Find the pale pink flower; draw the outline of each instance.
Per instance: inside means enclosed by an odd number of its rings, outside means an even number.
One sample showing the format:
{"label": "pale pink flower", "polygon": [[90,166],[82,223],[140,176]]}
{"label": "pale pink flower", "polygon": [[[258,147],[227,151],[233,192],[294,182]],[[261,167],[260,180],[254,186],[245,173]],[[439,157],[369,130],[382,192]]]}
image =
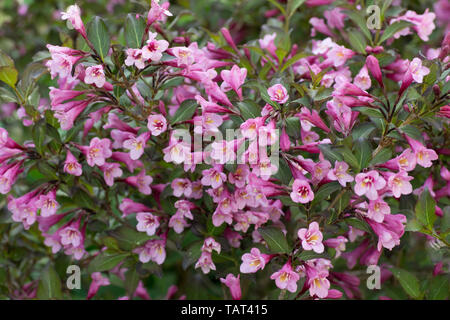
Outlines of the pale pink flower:
{"label": "pale pink flower", "polygon": [[270,278],[275,281],[276,284],[279,289],[285,289],[294,294],[297,290],[297,282],[300,278],[299,274],[295,272],[292,268],[290,261],[288,261],[280,270],[272,274]]}
{"label": "pale pink flower", "polygon": [[154,115],[150,115],[147,120],[148,122],[147,126],[153,136],[159,136],[159,135],[167,130],[167,122],[166,118],[162,115],[158,114]]}
{"label": "pale pink flower", "polygon": [[388,179],[387,184],[390,189],[392,192],[395,198],[400,198],[401,194],[407,195],[411,193],[412,191],[412,186],[410,182],[409,181],[413,180],[413,177],[408,176],[407,172],[405,171],[401,171],[395,174],[391,174]]}
{"label": "pale pink flower", "polygon": [[102,88],[104,85],[106,81],[104,72],[103,67],[102,65],[94,65],[96,66],[91,66],[87,68],[86,67],[84,82],[87,84],[95,84],[98,88]]}
{"label": "pale pink flower", "polygon": [[67,150],[67,154],[66,159],[64,165],[64,172],[68,173],[69,174],[77,176],[81,176],[82,172],[82,167],[81,165],[69,150]]}
{"label": "pale pink flower", "polygon": [[436,160],[438,159],[438,155],[435,151],[431,149],[427,149],[422,143],[418,141],[413,139],[406,135],[407,136],[405,136],[407,140],[415,154],[417,163],[422,166],[427,168],[432,166],[432,161]]}
{"label": "pale pink flower", "polygon": [[130,150],[130,157],[132,160],[136,160],[140,158],[144,152],[144,150],[148,140],[150,139],[150,132],[145,132],[143,133],[137,137],[133,137],[124,141],[123,144],[123,148]]}
{"label": "pale pink flower", "polygon": [[160,265],[165,261],[166,257],[165,244],[165,240],[148,240],[144,246],[134,249],[133,252],[139,254],[139,259],[142,263],[146,263],[151,260]]}
{"label": "pale pink flower", "polygon": [[156,232],[156,230],[159,226],[160,225],[159,221],[159,217],[153,215],[153,214],[146,212],[141,212],[137,213],[136,218],[138,222],[136,229],[141,232],[146,232],[148,236],[153,236]]}
{"label": "pale pink flower", "polygon": [[257,118],[251,118],[247,120],[240,125],[240,129],[243,136],[244,137],[251,140],[254,140],[257,136],[259,128],[264,124],[264,122],[263,118],[259,117]]}
{"label": "pale pink flower", "polygon": [[195,270],[196,269],[200,267],[201,268],[203,273],[206,274],[207,274],[211,271],[209,270],[216,270],[216,268],[212,260],[211,253],[206,251],[203,251],[200,258],[199,259],[195,266]]}
{"label": "pale pink flower", "polygon": [[336,254],[335,258],[338,258],[341,254],[341,252],[346,250],[346,244],[348,241],[348,239],[343,236],[339,236],[335,238],[326,239],[328,240],[323,241],[323,244],[336,250]]}
{"label": "pale pink flower", "polygon": [[235,91],[241,101],[243,99],[242,94],[242,90],[241,86],[245,81],[247,74],[247,68],[239,68],[236,64],[229,70],[222,70],[220,75],[223,81],[221,88],[224,92],[231,90],[231,89]]}
{"label": "pale pink flower", "polygon": [[261,270],[264,269],[265,265],[271,260],[272,256],[266,254],[262,254],[258,248],[252,248],[250,252],[251,253],[247,253],[242,256],[242,263],[240,267],[240,272],[243,273],[254,273],[261,269]]}
{"label": "pale pink flower", "polygon": [[336,161],[335,164],[335,168],[332,170],[328,171],[327,177],[331,180],[336,181],[336,180],[344,187],[345,187],[347,182],[351,182],[354,180],[352,176],[351,175],[347,173],[347,171],[349,167],[347,163],[342,161]]}
{"label": "pale pink flower", "polygon": [[138,49],[128,48],[126,51],[127,57],[124,62],[125,62],[125,65],[130,66],[134,65],[139,69],[144,69],[145,67],[145,59],[143,56],[142,50]]}
{"label": "pale pink flower", "polygon": [[191,183],[189,179],[177,178],[172,181],[171,186],[173,190],[173,194],[175,197],[179,197],[183,196],[190,197],[192,192],[192,187]]}
{"label": "pale pink flower", "polygon": [[296,179],[295,180],[292,187],[292,191],[293,190],[290,194],[291,198],[294,202],[301,203],[307,203],[313,200],[314,198],[314,194],[309,184],[306,180]]}
{"label": "pale pink flower", "polygon": [[353,51],[344,47],[344,46],[337,45],[331,49],[327,54],[327,60],[331,61],[334,67],[339,67],[341,66],[349,59],[354,55]]}
{"label": "pale pink flower", "polygon": [[108,138],[101,139],[94,137],[90,142],[89,147],[84,146],[80,148],[86,156],[88,165],[92,167],[95,165],[100,166],[104,165],[107,158],[111,157],[112,153],[110,148],[111,142]]}
{"label": "pale pink flower", "polygon": [[166,2],[161,5],[159,4],[160,0],[151,0],[151,7],[148,13],[147,18],[147,25],[151,25],[152,24],[156,21],[160,21],[164,20],[167,16],[172,16],[173,14],[169,11],[167,9],[170,4],[168,3],[170,2]]}
{"label": "pale pink flower", "polygon": [[204,240],[204,243],[201,249],[202,251],[206,251],[212,253],[213,250],[220,254],[221,250],[221,245],[211,237],[209,237]]}
{"label": "pale pink flower", "polygon": [[126,182],[131,185],[138,188],[139,192],[140,192],[146,195],[150,195],[152,192],[150,185],[153,181],[153,177],[146,175],[146,174],[145,170],[141,170],[137,176],[131,176],[126,178],[125,181]]}
{"label": "pale pink flower", "polygon": [[378,172],[374,170],[364,173],[359,173],[355,178],[356,183],[354,189],[355,193],[360,196],[365,195],[370,200],[375,200],[378,198],[378,194],[377,190],[383,189],[386,184],[386,182],[384,178],[380,176]]}
{"label": "pale pink flower", "polygon": [[282,104],[286,102],[289,98],[288,92],[287,91],[285,87],[281,84],[276,84],[267,89],[267,93],[268,93],[271,100]]}
{"label": "pale pink flower", "polygon": [[158,40],[156,39],[157,33],[149,32],[149,39],[148,39],[146,44],[142,49],[142,57],[146,60],[150,60],[156,62],[158,62],[162,57],[162,53],[168,49],[169,43],[165,40]]}
{"label": "pale pink flower", "polygon": [[231,273],[226,276],[226,278],[220,278],[221,282],[227,286],[230,290],[231,295],[234,301],[235,300],[240,300],[242,296],[242,294],[240,284],[240,274],[236,277],[232,274]]}
{"label": "pale pink flower", "polygon": [[378,236],[378,243],[377,248],[379,252],[383,247],[391,251],[393,247],[400,244],[400,239],[404,232],[404,224],[407,220],[405,216],[401,214],[394,215],[390,214],[384,216],[384,219],[382,223],[378,223],[370,219],[366,220],[374,231]]}
{"label": "pale pink flower", "polygon": [[233,184],[238,188],[243,188],[248,181],[248,176],[250,172],[250,171],[247,165],[243,164],[239,164],[236,169],[235,172],[230,172],[228,175],[228,181]]}
{"label": "pale pink flower", "polygon": [[399,168],[399,170],[410,171],[414,170],[414,169],[416,165],[416,157],[415,155],[410,148],[409,148],[405,150],[397,157],[395,159]]}
{"label": "pale pink flower", "polygon": [[319,224],[315,221],[309,224],[308,229],[302,228],[298,230],[298,236],[302,241],[302,246],[304,250],[312,250],[317,253],[321,253],[324,251],[324,247],[322,243],[323,236],[319,228]]}
{"label": "pale pink flower", "polygon": [[182,214],[178,212],[172,216],[171,215],[168,226],[174,229],[174,231],[178,234],[182,233],[184,230],[184,228],[189,226],[189,225]]}
{"label": "pale pink flower", "polygon": [[175,139],[176,138],[171,138],[169,144],[169,146],[164,149],[163,148],[164,157],[164,161],[167,162],[173,162],[177,164],[180,164],[186,161],[190,161],[191,157],[190,156],[190,147],[185,142],[181,142]]}
{"label": "pale pink flower", "polygon": [[225,182],[227,178],[226,174],[222,172],[222,168],[221,167],[216,165],[216,166],[212,167],[214,168],[203,170],[202,173],[203,176],[201,180],[202,185],[206,186],[210,186],[214,189],[215,189],[219,187]]}
{"label": "pale pink flower", "polygon": [[354,80],[354,84],[363,90],[368,90],[371,86],[371,81],[370,77],[368,73],[367,67],[364,65],[360,70],[358,74],[355,76]]}
{"label": "pale pink flower", "polygon": [[105,182],[109,187],[113,186],[114,182],[114,178],[117,178],[122,176],[123,172],[120,167],[120,164],[116,163],[106,163],[102,166],[99,168],[103,171],[104,175]]}
{"label": "pale pink flower", "polygon": [[57,201],[56,200],[56,190],[51,191],[45,195],[40,195],[38,199],[35,204],[37,208],[41,210],[40,213],[42,217],[48,217],[55,214],[59,207],[59,205]]}
{"label": "pale pink flower", "polygon": [[[310,296],[316,296],[320,298],[325,298],[328,296],[328,292],[330,287],[330,283],[328,279],[327,280],[328,273],[327,271],[319,270],[320,271],[315,270],[314,271],[308,271],[308,280]],[[313,268],[308,268],[308,270],[310,270]]]}
{"label": "pale pink flower", "polygon": [[379,223],[383,222],[384,218],[384,216],[390,214],[391,212],[390,206],[384,201],[380,198],[376,200],[370,200],[369,203],[367,214],[368,217],[373,220]]}
{"label": "pale pink flower", "polygon": [[83,22],[81,19],[80,14],[81,16],[81,11],[79,7],[75,4],[76,5],[70,5],[66,10],[66,12],[61,12],[61,19],[64,20],[68,20],[71,24],[75,30],[76,30],[82,34],[85,39],[87,36]]}
{"label": "pale pink flower", "polygon": [[414,81],[418,83],[422,83],[423,81],[423,77],[429,74],[430,72],[429,68],[422,66],[422,62],[419,58],[415,58],[410,62],[409,67],[409,72],[411,72],[412,77]]}

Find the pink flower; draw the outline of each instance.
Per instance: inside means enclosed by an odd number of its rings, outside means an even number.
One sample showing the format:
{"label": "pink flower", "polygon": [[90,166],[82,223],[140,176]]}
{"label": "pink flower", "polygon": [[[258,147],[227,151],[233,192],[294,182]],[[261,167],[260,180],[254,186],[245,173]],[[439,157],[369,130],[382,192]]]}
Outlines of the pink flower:
{"label": "pink flower", "polygon": [[342,161],[336,161],[335,163],[335,167],[334,169],[329,171],[327,175],[328,179],[335,181],[336,180],[344,187],[345,187],[347,182],[351,182],[354,180],[352,176],[351,175],[347,173],[347,171],[349,167],[347,163]]}
{"label": "pink flower", "polygon": [[101,286],[106,286],[110,285],[110,282],[108,278],[101,276],[103,275],[99,272],[95,272],[91,274],[92,281],[89,288],[88,292],[87,299],[90,299],[95,296]]}
{"label": "pink flower", "polygon": [[280,270],[272,274],[270,278],[275,281],[276,284],[279,289],[286,289],[290,292],[295,293],[297,290],[297,281],[298,281],[300,277],[292,268],[290,261],[288,261]]}
{"label": "pink flower", "polygon": [[141,170],[137,176],[132,176],[125,178],[125,182],[135,187],[137,187],[140,192],[146,195],[150,195],[152,192],[150,185],[153,181],[153,177],[146,175],[146,174],[145,170]]}
{"label": "pink flower", "polygon": [[171,228],[173,228],[176,233],[179,234],[183,232],[185,227],[188,227],[189,225],[185,219],[185,217],[179,212],[178,212],[175,214],[170,218],[168,226]]}
{"label": "pink flower", "polygon": [[271,100],[280,103],[285,103],[289,98],[288,92],[287,91],[285,87],[281,84],[276,84],[268,88],[267,92],[269,95]]}
{"label": "pink flower", "polygon": [[371,55],[367,57],[365,65],[372,75],[377,81],[380,85],[382,87],[384,87],[381,70],[377,58]]}
{"label": "pink flower", "polygon": [[235,300],[240,300],[242,296],[242,294],[240,284],[240,274],[236,277],[232,274],[231,273],[226,276],[226,278],[220,278],[221,282],[225,284],[230,290],[231,295],[234,301]]}
{"label": "pink flower", "polygon": [[120,167],[120,164],[116,163],[106,163],[102,166],[99,168],[103,171],[106,184],[111,187],[114,183],[114,178],[117,178],[122,176],[123,172]]}
{"label": "pink flower", "polygon": [[9,193],[12,187],[18,176],[23,170],[21,169],[20,168],[23,162],[21,161],[22,162],[17,162],[6,165],[0,167],[0,192],[1,194],[5,194]]}
{"label": "pink flower", "polygon": [[40,212],[41,216],[46,217],[48,217],[55,214],[59,207],[59,205],[57,201],[56,200],[56,190],[51,191],[45,195],[41,195],[36,202],[36,207],[41,210]]}
{"label": "pink flower", "polygon": [[64,166],[64,172],[65,172],[72,175],[79,176],[82,174],[82,167],[81,165],[69,150],[67,150],[67,154]]}
{"label": "pink flower", "polygon": [[405,135],[406,138],[411,147],[415,154],[417,163],[422,166],[427,168],[432,166],[432,161],[437,160],[438,156],[434,150],[425,148],[420,142],[409,137],[409,136]]}
{"label": "pink flower", "polygon": [[410,171],[414,170],[414,169],[416,165],[416,157],[412,150],[408,148],[408,149],[405,150],[397,157],[395,159],[397,163],[399,170]]}
{"label": "pink flower", "polygon": [[341,66],[349,59],[354,55],[353,51],[344,47],[344,46],[337,45],[331,49],[327,54],[327,60],[331,62],[332,62],[333,66],[335,67],[339,67]]}
{"label": "pink flower", "polygon": [[307,203],[313,200],[314,198],[314,194],[309,184],[306,180],[296,179],[295,180],[292,187],[292,191],[293,190],[290,194],[291,198],[294,202],[301,203]]}
{"label": "pink flower", "polygon": [[250,172],[248,166],[244,164],[239,164],[236,169],[235,172],[230,172],[228,175],[228,179],[229,183],[233,184],[238,188],[243,188],[248,181],[248,177]]}
{"label": "pink flower", "polygon": [[186,161],[190,161],[190,148],[185,142],[181,142],[176,139],[172,137],[169,142],[169,146],[163,149],[164,157],[164,161],[167,162],[173,162],[177,164],[178,164],[182,163]]}
{"label": "pink flower", "polygon": [[192,192],[192,188],[191,183],[188,179],[177,178],[172,181],[171,186],[173,190],[173,194],[175,197],[179,197],[183,196],[190,197]]}
{"label": "pink flower", "polygon": [[95,136],[90,142],[89,147],[83,146],[82,145],[81,149],[86,156],[87,162],[89,166],[93,167],[94,165],[101,166],[105,164],[105,160],[111,156],[112,152],[110,148],[111,142],[108,138],[100,139]]}
{"label": "pink flower", "polygon": [[166,16],[172,16],[172,13],[166,9],[169,7],[169,2],[166,2],[162,5],[159,4],[159,0],[152,0],[151,3],[151,7],[148,13],[147,18],[147,25],[149,26],[155,22],[155,21],[159,21],[163,20]]}
{"label": "pink flower", "polygon": [[259,128],[264,124],[264,122],[263,118],[259,117],[257,118],[250,118],[240,125],[240,129],[243,136],[244,137],[248,139],[253,140],[257,137]]}
{"label": "pink flower", "polygon": [[156,62],[158,62],[162,57],[162,53],[168,49],[169,43],[165,40],[156,40],[157,33],[149,32],[149,38],[147,42],[146,46],[143,47],[142,52],[142,57],[146,60],[150,60]]}
{"label": "pink flower", "polygon": [[316,270],[312,268],[308,268],[308,281],[310,296],[316,296],[323,299],[327,297],[329,292],[330,284],[329,280],[327,279],[328,273],[327,271],[320,270]]}
{"label": "pink flower", "polygon": [[222,167],[217,165],[212,168],[201,171],[203,176],[201,180],[202,185],[206,186],[210,186],[214,189],[218,188],[219,187],[227,180],[227,178],[226,174],[222,172]]}
{"label": "pink flower", "polygon": [[61,19],[70,21],[70,22],[74,29],[78,31],[85,38],[87,38],[85,27],[82,20],[80,16],[81,12],[80,8],[75,4],[76,5],[72,5],[67,8],[66,12],[61,12]]}
{"label": "pink flower", "polygon": [[102,65],[97,65],[89,67],[88,67],[85,72],[85,76],[84,81],[86,84],[95,84],[98,88],[102,88],[104,85],[106,81],[104,72],[103,67]]}
{"label": "pink flower", "polygon": [[412,191],[412,186],[410,182],[409,181],[413,180],[413,177],[408,176],[407,172],[405,171],[401,171],[395,174],[391,174],[388,179],[387,185],[391,190],[394,196],[394,197],[399,198],[403,194],[407,195],[411,193]]}
{"label": "pink flower", "polygon": [[145,132],[143,133],[137,137],[133,137],[124,141],[122,146],[126,149],[130,150],[130,157],[132,160],[136,160],[140,158],[144,152],[144,150],[148,140],[150,139],[150,132]]}
{"label": "pink flower", "polygon": [[160,265],[164,262],[166,257],[165,244],[165,240],[148,240],[144,246],[135,249],[132,251],[139,254],[139,259],[142,263],[146,263],[151,260]]}
{"label": "pink flower", "polygon": [[323,244],[336,250],[336,254],[335,258],[338,258],[341,254],[342,251],[345,251],[346,247],[346,245],[345,245],[348,241],[348,239],[343,236],[339,236],[336,238],[331,238],[324,241],[323,240]]}
{"label": "pink flower", "polygon": [[390,206],[384,201],[383,200],[379,198],[380,199],[369,201],[368,211],[367,212],[367,216],[371,219],[379,223],[383,222],[384,218],[384,216],[390,214],[391,212]]}
{"label": "pink flower", "polygon": [[230,90],[230,89],[234,90],[237,94],[240,100],[244,99],[242,98],[242,89],[241,87],[244,82],[247,75],[247,68],[239,68],[236,64],[229,70],[222,70],[220,75],[224,82],[222,83],[221,88],[225,92]]}
{"label": "pink flower", "polygon": [[258,271],[260,269],[264,269],[265,265],[270,261],[273,256],[265,254],[262,254],[258,248],[252,248],[250,252],[251,253],[247,253],[242,256],[242,261],[243,261],[240,267],[240,272],[243,273],[254,273]]}
{"label": "pink flower", "polygon": [[315,221],[309,224],[308,229],[302,228],[298,230],[298,236],[302,241],[302,246],[304,250],[312,250],[317,253],[322,253],[324,250],[324,246],[322,243],[323,236],[319,228],[319,224]]}
{"label": "pink flower", "polygon": [[147,126],[153,136],[159,136],[159,135],[167,130],[167,122],[166,118],[162,115],[158,114],[154,115],[150,115],[147,120],[148,122]]}
{"label": "pink flower", "polygon": [[211,253],[206,251],[203,251],[198,261],[195,266],[195,270],[196,269],[200,267],[201,268],[203,273],[206,274],[210,272],[210,270],[216,270],[216,268],[212,260]]}
{"label": "pink flower", "polygon": [[130,66],[134,65],[139,69],[144,69],[145,67],[145,59],[143,56],[142,50],[138,49],[128,48],[126,51],[127,57],[125,61],[125,65]]}
{"label": "pink flower", "polygon": [[382,223],[378,223],[370,219],[366,220],[374,231],[378,236],[378,243],[377,248],[379,252],[382,247],[391,250],[395,246],[400,244],[400,239],[404,232],[404,224],[406,221],[406,217],[400,213],[396,215],[385,215]]}
{"label": "pink flower", "polygon": [[371,86],[371,80],[369,76],[367,67],[365,66],[363,66],[360,70],[358,74],[355,76],[354,80],[354,84],[363,90],[368,90]]}
{"label": "pink flower", "polygon": [[378,198],[378,194],[377,190],[383,189],[387,182],[382,178],[376,170],[372,170],[366,173],[359,173],[355,178],[356,183],[354,189],[355,193],[360,196],[365,195],[370,200],[375,200]]}
{"label": "pink flower", "polygon": [[204,251],[212,253],[213,250],[220,254],[221,250],[221,245],[211,237],[207,237],[209,238],[206,238],[202,247],[201,250]]}
{"label": "pink flower", "polygon": [[423,77],[429,74],[430,72],[429,68],[422,66],[422,62],[419,58],[415,58],[410,62],[409,67],[409,71],[411,74],[414,81],[418,83],[422,83],[423,81]]}
{"label": "pink flower", "polygon": [[159,221],[159,217],[153,215],[153,214],[146,212],[141,212],[137,213],[136,218],[138,222],[136,229],[141,232],[145,232],[150,236],[154,235],[156,231],[160,224]]}

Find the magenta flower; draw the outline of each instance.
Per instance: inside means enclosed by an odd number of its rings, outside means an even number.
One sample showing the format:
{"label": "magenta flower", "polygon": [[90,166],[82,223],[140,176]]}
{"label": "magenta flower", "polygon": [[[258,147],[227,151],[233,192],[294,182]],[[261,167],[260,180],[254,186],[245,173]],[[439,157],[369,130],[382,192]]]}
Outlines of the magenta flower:
{"label": "magenta flower", "polygon": [[150,185],[153,181],[153,177],[146,175],[146,174],[145,170],[141,170],[137,176],[132,176],[125,178],[125,182],[135,187],[137,187],[140,192],[146,195],[150,195],[152,192]]}
{"label": "magenta flower", "polygon": [[343,236],[339,236],[335,238],[326,239],[328,240],[323,241],[323,244],[336,250],[336,254],[335,258],[338,258],[341,254],[341,252],[346,250],[346,244],[348,241],[348,239]]}
{"label": "magenta flower", "polygon": [[379,252],[383,247],[390,250],[395,246],[400,245],[400,239],[404,232],[404,224],[406,221],[406,217],[400,213],[396,215],[385,215],[382,223],[378,223],[370,219],[366,220],[377,235],[378,239],[377,248]]}
{"label": "magenta flower", "polygon": [[47,217],[51,216],[55,214],[59,207],[59,205],[57,201],[56,200],[56,191],[55,189],[45,194],[47,195],[41,195],[36,202],[36,207],[41,210],[40,211],[41,216],[46,217]]}
{"label": "magenta flower", "polygon": [[247,68],[239,68],[236,64],[229,70],[222,70],[220,74],[223,81],[222,86],[221,84],[221,89],[226,92],[232,89],[235,91],[241,101],[243,99],[241,86],[245,81],[247,74]]}
{"label": "magenta flower", "polygon": [[232,274],[231,273],[226,276],[226,278],[220,278],[221,282],[225,284],[229,289],[233,300],[240,300],[242,296],[242,294],[240,284],[240,274],[236,277]]}
{"label": "magenta flower", "polygon": [[291,199],[295,202],[300,203],[307,203],[313,200],[314,198],[314,194],[309,184],[306,180],[296,179],[295,180],[292,187],[292,191],[290,194]]}
{"label": "magenta flower", "polygon": [[285,87],[281,84],[276,84],[267,89],[267,93],[268,93],[271,100],[282,104],[286,102],[289,98],[289,97],[288,93]]}
{"label": "magenta flower", "polygon": [[95,296],[101,286],[106,286],[110,285],[110,282],[108,278],[101,276],[103,275],[99,272],[95,272],[91,274],[92,281],[89,288],[88,292],[87,299],[90,299]]}
{"label": "magenta flower", "polygon": [[377,58],[372,55],[371,55],[367,57],[365,65],[372,75],[375,78],[382,88],[384,88],[384,84],[383,83],[381,70]]}
{"label": "magenta flower", "polygon": [[312,250],[317,253],[322,253],[324,250],[324,246],[322,242],[323,236],[319,228],[319,224],[315,221],[309,224],[308,229],[302,228],[298,230],[298,236],[302,242],[302,246],[304,250]]}
{"label": "magenta flower", "polygon": [[272,274],[270,278],[275,281],[276,285],[279,289],[285,289],[294,294],[297,290],[297,282],[300,278],[299,274],[295,272],[292,268],[290,261],[288,261],[280,270]]}
{"label": "magenta flower", "polygon": [[375,200],[378,198],[378,194],[377,190],[379,190],[385,187],[386,183],[385,179],[379,175],[378,171],[372,170],[366,173],[359,173],[355,178],[356,185],[355,183],[354,189],[355,193],[360,196],[365,195],[370,200]]}

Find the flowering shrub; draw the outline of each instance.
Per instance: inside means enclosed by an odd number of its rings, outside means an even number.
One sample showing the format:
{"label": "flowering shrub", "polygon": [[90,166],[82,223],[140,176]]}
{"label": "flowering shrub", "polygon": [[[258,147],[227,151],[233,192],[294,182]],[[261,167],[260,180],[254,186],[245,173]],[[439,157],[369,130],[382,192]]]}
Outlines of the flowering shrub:
{"label": "flowering shrub", "polygon": [[[0,51],[0,98],[3,102],[0,135],[0,190],[3,207],[0,219],[0,296],[10,298],[66,298],[147,299],[151,298],[316,299],[446,299],[448,295],[448,251],[450,244],[449,101],[449,1],[439,0],[431,10],[417,1],[328,1],[316,0],[224,1],[221,5],[199,0],[192,15],[182,0],[177,5],[153,0],[149,4],[108,18],[83,16],[84,5],[71,4],[56,17],[68,25],[61,42],[48,43],[26,68],[18,68],[12,58]],[[208,17],[196,22],[195,15],[199,8],[216,15],[215,4],[231,19],[208,31]],[[66,287],[67,266],[79,265],[82,276],[81,290]],[[366,8],[377,4],[380,29],[368,27]],[[371,285],[367,266],[379,266]]]}

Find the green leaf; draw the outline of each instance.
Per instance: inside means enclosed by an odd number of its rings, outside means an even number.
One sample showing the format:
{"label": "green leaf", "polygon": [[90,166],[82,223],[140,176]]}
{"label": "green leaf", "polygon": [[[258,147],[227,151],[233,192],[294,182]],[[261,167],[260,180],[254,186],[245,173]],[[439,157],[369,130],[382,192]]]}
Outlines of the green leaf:
{"label": "green leaf", "polygon": [[394,23],[390,25],[384,30],[383,34],[377,44],[378,46],[386,40],[390,38],[396,33],[407,27],[412,26],[412,23],[403,20]]}
{"label": "green leaf", "polygon": [[293,15],[295,12],[306,0],[289,0],[288,3],[287,8],[287,12],[289,17]]}
{"label": "green leaf", "polygon": [[325,253],[318,254],[311,250],[309,251],[304,250],[297,254],[296,253],[296,258],[300,260],[306,261],[319,258],[329,258],[329,256]]}
{"label": "green leaf", "polygon": [[316,204],[320,204],[322,200],[324,200],[328,198],[332,193],[342,188],[342,187],[338,182],[334,181],[333,182],[327,183],[321,186],[317,192],[315,193],[314,198],[312,202],[312,207]]}
{"label": "green leaf", "polygon": [[187,99],[189,100],[184,100],[180,105],[171,120],[171,124],[176,124],[174,123],[185,121],[191,118],[194,114],[197,108],[198,104],[196,100],[192,99]]}
{"label": "green leaf", "polygon": [[238,102],[237,105],[240,111],[242,117],[246,120],[253,118],[259,117],[261,114],[261,108],[256,102],[249,100],[243,100],[245,101]]}
{"label": "green leaf", "polygon": [[39,283],[37,291],[37,295],[38,299],[48,300],[49,299],[62,299],[61,281],[58,275],[53,267],[50,266],[42,272]]}
{"label": "green leaf", "polygon": [[113,254],[105,252],[102,252],[96,256],[90,263],[88,267],[88,273],[107,271],[112,269],[121,262],[127,257],[130,256],[130,253],[119,253]]}
{"label": "green leaf", "polygon": [[259,228],[258,231],[260,234],[264,239],[271,250],[275,253],[289,253],[291,250],[287,242],[286,237],[280,229],[272,227],[265,227],[263,228]]}
{"label": "green leaf", "polygon": [[103,62],[108,53],[110,46],[110,36],[107,28],[105,23],[101,17],[95,16],[91,21],[88,27],[87,31],[88,39],[92,44]]}
{"label": "green leaf", "polygon": [[7,103],[10,102],[18,102],[17,99],[16,95],[9,89],[8,89],[4,87],[0,87],[0,101]]}
{"label": "green leaf", "polygon": [[392,268],[391,271],[394,276],[400,283],[403,288],[407,294],[413,298],[418,299],[419,299],[421,295],[420,286],[418,279],[411,273],[405,270],[397,268]]}
{"label": "green leaf", "polygon": [[149,236],[143,232],[139,232],[136,230],[127,226],[122,226],[106,233],[110,236],[117,240],[119,247],[123,250],[131,251],[134,248],[143,244],[147,241],[158,237],[154,236]]}
{"label": "green leaf", "polygon": [[290,182],[292,178],[292,173],[289,166],[286,161],[283,157],[279,157],[279,165],[278,170],[274,176],[273,174],[273,177],[279,180],[285,185],[289,185]]}
{"label": "green leaf", "polygon": [[43,154],[44,148],[44,143],[46,136],[46,128],[47,128],[45,119],[41,119],[33,126],[32,131],[32,136],[35,146],[36,150],[39,154]]}
{"label": "green leaf", "polygon": [[406,126],[401,126],[399,129],[404,133],[415,140],[422,142],[423,142],[423,138],[420,130],[414,126],[412,125],[404,125]]}
{"label": "green leaf", "polygon": [[388,148],[383,148],[373,157],[369,164],[369,166],[373,166],[380,163],[383,163],[391,159],[392,155],[392,151]]}
{"label": "green leaf", "polygon": [[427,295],[428,299],[433,300],[446,300],[449,294],[449,284],[448,277],[446,276],[435,276],[437,277],[433,277],[431,281],[429,286],[429,290]]}
{"label": "green leaf", "polygon": [[13,67],[7,66],[4,66],[0,67],[0,81],[2,81],[9,85],[10,87],[15,88],[16,83],[18,78],[18,71]]}
{"label": "green leaf", "polygon": [[366,41],[362,33],[354,29],[349,31],[348,36],[350,44],[357,52],[364,54],[366,53],[365,49],[367,45]]}
{"label": "green leaf", "polygon": [[360,170],[361,170],[367,167],[369,162],[371,158],[372,152],[371,147],[369,141],[365,140],[357,140],[355,144],[355,154]]}
{"label": "green leaf", "polygon": [[1,50],[0,51],[0,67],[6,66],[10,67],[14,67],[14,63],[13,59]]}
{"label": "green leaf", "polygon": [[363,16],[358,13],[354,11],[344,10],[345,14],[357,25],[359,29],[370,42],[372,42],[372,37],[370,32],[366,24],[366,20]]}
{"label": "green leaf", "polygon": [[305,57],[309,56],[309,54],[303,52],[295,54],[293,57],[292,57],[287,60],[284,64],[280,70],[280,74],[282,72],[295,63],[301,59]]}
{"label": "green leaf", "polygon": [[128,296],[132,297],[135,292],[138,285],[140,279],[135,267],[134,268],[130,268],[125,274],[125,288],[127,292]]}
{"label": "green leaf", "polygon": [[341,154],[338,148],[330,146],[331,145],[325,144],[322,144],[318,145],[318,147],[322,152],[327,160],[328,160],[332,163],[335,163],[335,161],[342,161],[343,159]]}
{"label": "green leaf", "polygon": [[254,89],[260,93],[261,97],[264,101],[272,106],[276,109],[279,110],[280,108],[279,104],[271,100],[269,94],[268,96],[267,88],[258,82],[254,80],[249,80],[251,81],[247,81],[243,86],[248,87],[250,87]]}
{"label": "green leaf", "polygon": [[425,189],[420,195],[417,203],[415,207],[415,211],[417,219],[427,228],[432,229],[434,223],[436,219],[435,210],[436,202],[429,192],[428,188]]}
{"label": "green leaf", "polygon": [[290,117],[286,119],[286,132],[289,136],[294,138],[296,139],[300,139],[301,135],[301,130],[300,119],[297,117]]}
{"label": "green leaf", "polygon": [[130,13],[127,16],[125,26],[125,36],[126,42],[128,47],[133,48],[141,48],[141,41],[142,41],[145,29],[145,23],[144,19],[140,17],[136,19],[136,15]]}
{"label": "green leaf", "polygon": [[358,160],[350,149],[346,147],[342,147],[344,148],[340,148],[341,153],[344,161],[350,165],[355,171],[359,171],[361,168]]}
{"label": "green leaf", "polygon": [[365,222],[356,218],[351,217],[344,220],[347,224],[353,227],[363,231],[370,232],[370,228],[368,224]]}
{"label": "green leaf", "polygon": [[222,224],[218,227],[214,226],[213,222],[212,224],[212,219],[208,219],[207,224],[207,232],[212,236],[217,236],[222,234],[226,227],[226,224]]}

